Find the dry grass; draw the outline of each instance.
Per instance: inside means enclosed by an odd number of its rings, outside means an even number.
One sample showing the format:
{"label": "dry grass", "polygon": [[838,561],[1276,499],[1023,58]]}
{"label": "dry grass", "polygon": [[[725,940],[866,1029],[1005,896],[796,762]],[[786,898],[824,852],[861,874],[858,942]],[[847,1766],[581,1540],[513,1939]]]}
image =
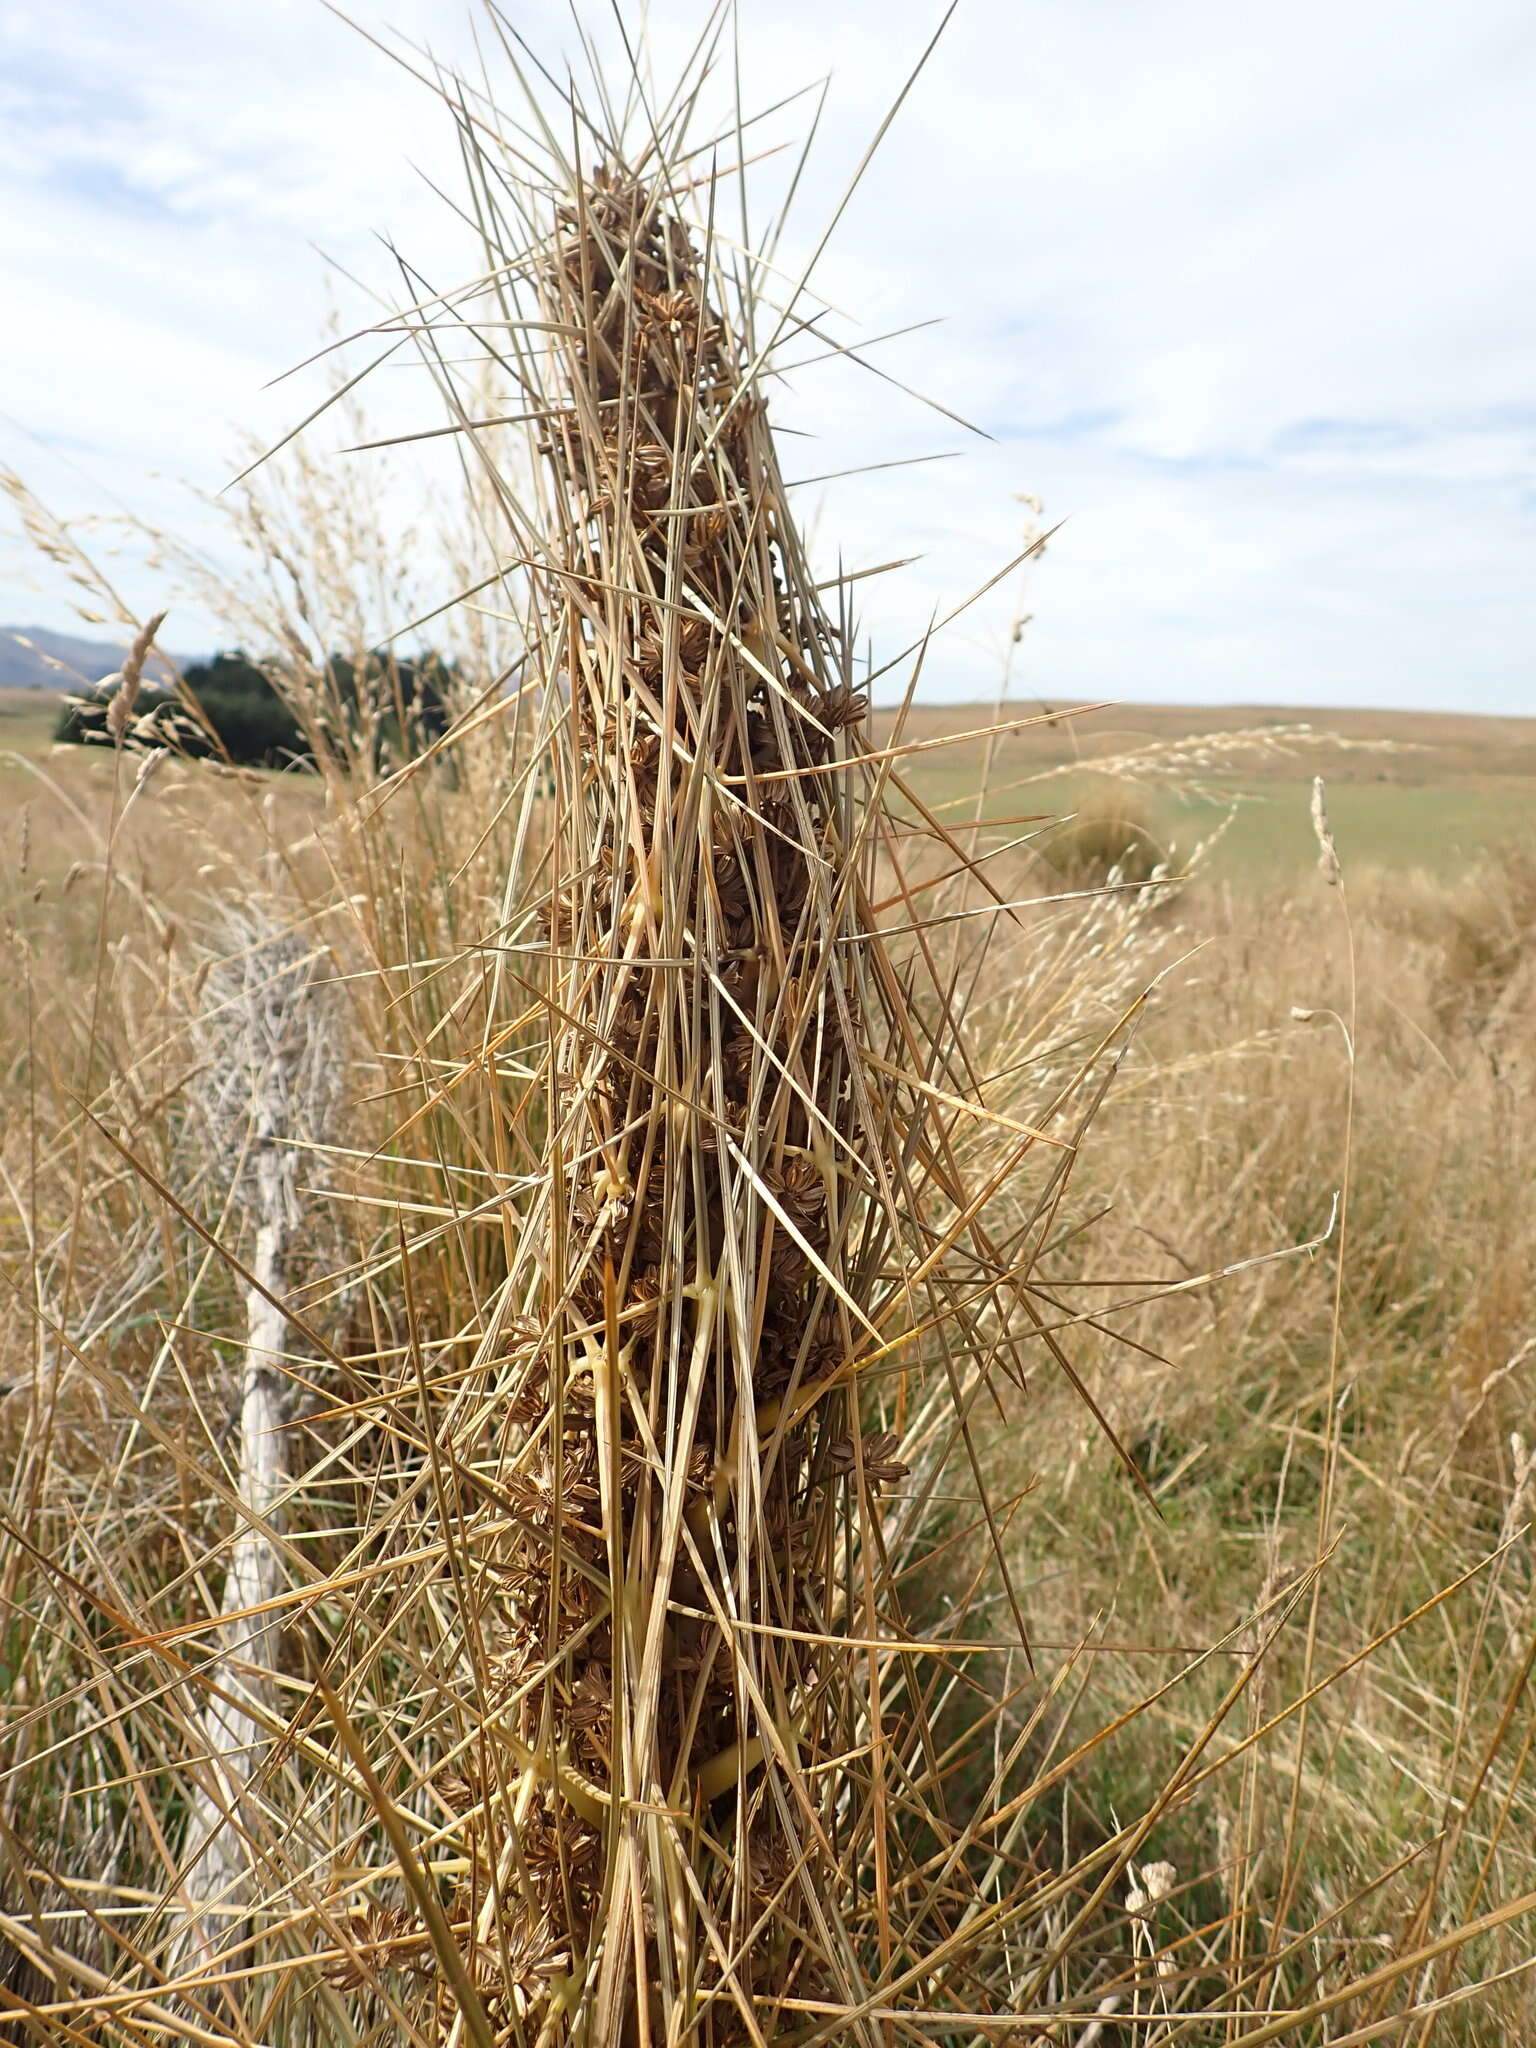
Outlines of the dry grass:
{"label": "dry grass", "polygon": [[[778,323],[692,155],[693,86],[657,107],[628,79],[628,131],[600,97],[517,134],[470,86],[456,94],[489,278],[414,315],[414,337],[466,455],[457,634],[464,690],[448,740],[411,759],[383,701],[340,719],[323,655],[411,593],[367,511],[302,454],[238,504],[255,580],[205,595],[273,668],[319,745],[317,777],[228,776],[209,763],[33,762],[26,829],[7,841],[3,1179],[4,1725],[0,1869],[6,2028],[16,2041],[360,2048],[363,2043],[1223,2042],[1469,2041],[1530,2032],[1530,1374],[1531,883],[1515,856],[1454,881],[1309,877],[1286,895],[1134,875],[1109,834],[1064,878],[1046,845],[936,823],[909,726],[869,739],[843,597],[815,590],[784,502],[757,362]],[[327,996],[341,1096],[327,1125],[294,1126],[281,1248],[244,1161],[280,1138],[219,1019],[252,978],[208,963],[231,902]],[[1118,747],[1118,782],[1156,790],[1269,755],[1275,734]],[[533,428],[526,458],[481,419],[486,380]],[[206,1104],[240,1097],[244,1135],[211,1144]],[[1002,752],[968,812],[1015,800]],[[37,514],[33,530],[73,574],[83,558]],[[471,390],[445,359],[482,351]]]}
{"label": "dry grass", "polygon": [[[1315,1987],[1344,1979],[1357,1958],[1536,1889],[1523,1727],[1532,1632],[1529,1435],[1536,1230],[1526,1189],[1536,1104],[1530,1050],[1536,952],[1529,920],[1516,965],[1502,937],[1528,858],[1518,850],[1455,884],[1366,876],[1352,894],[1359,1014],[1351,1016],[1348,933],[1320,878],[1291,894],[1226,891],[1188,899],[1167,958],[1198,932],[1209,944],[1164,985],[1100,1119],[1049,1283],[1066,1316],[1095,1318],[1078,1339],[1079,1368],[1145,1478],[1151,1503],[1127,1481],[1070,1389],[1039,1387],[1015,1439],[999,1449],[1004,1477],[1032,1473],[1032,1607],[1043,1636],[1087,1631],[1068,1693],[1045,1717],[1057,1750],[1131,1716],[1062,1793],[1058,1854],[1105,1835],[1181,1744],[1199,1742],[1240,1658],[1265,1642],[1265,1661],[1221,1742],[1235,1763],[1166,1816],[1155,1839],[1187,1887],[1174,1902],[1192,1963],[1215,1969],[1277,1909],[1317,1929],[1286,1967]],[[1521,2038],[1530,2025],[1529,1986],[1519,1974],[1489,2008],[1439,2020],[1436,2039]],[[1209,1286],[1201,1277],[1317,1233],[1338,1188],[1350,1193],[1346,1228],[1305,1259],[1262,1263]],[[1145,1711],[1147,1687],[1226,1627],[1227,1653]],[[1483,1968],[1520,1968],[1530,1946],[1518,1928],[1483,1950]],[[1290,1703],[1334,1672],[1303,1730]],[[1494,949],[1510,970],[1493,1000],[1480,962]],[[1077,1253],[1070,1229],[1096,1213],[1090,1252]],[[1458,1980],[1444,1964],[1425,1973],[1437,1996]]]}

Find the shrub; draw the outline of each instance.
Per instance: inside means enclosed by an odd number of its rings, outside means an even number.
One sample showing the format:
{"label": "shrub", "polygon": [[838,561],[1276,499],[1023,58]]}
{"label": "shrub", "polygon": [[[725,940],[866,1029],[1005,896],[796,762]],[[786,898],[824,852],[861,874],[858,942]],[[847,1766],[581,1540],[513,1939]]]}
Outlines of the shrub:
{"label": "shrub", "polygon": [[[314,743],[329,744],[342,760],[349,756],[340,728],[356,726],[365,703],[378,715],[369,720],[375,768],[388,755],[410,757],[446,729],[453,666],[434,652],[409,661],[376,651],[356,659],[333,653],[324,666],[326,707],[319,732],[307,733],[283,686],[280,669],[264,667],[237,650],[187,668],[180,692],[147,686],[139,696],[130,738],[135,745],[167,747],[194,759],[215,755],[236,765],[275,768],[314,765]],[[101,743],[106,737],[106,708],[116,688],[115,680],[103,683],[86,697],[67,699],[56,728],[55,739],[69,743]]]}
{"label": "shrub", "polygon": [[1117,780],[1087,787],[1072,813],[1051,826],[1040,841],[1041,851],[1066,882],[1073,886],[1101,886],[1112,881],[1135,884],[1149,881],[1155,870],[1167,863],[1168,856],[1140,790]]}

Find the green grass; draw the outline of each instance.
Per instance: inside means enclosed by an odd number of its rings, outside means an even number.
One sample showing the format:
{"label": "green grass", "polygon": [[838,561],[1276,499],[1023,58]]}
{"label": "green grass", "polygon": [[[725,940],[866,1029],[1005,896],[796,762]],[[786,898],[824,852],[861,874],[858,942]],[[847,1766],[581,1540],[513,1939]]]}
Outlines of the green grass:
{"label": "green grass", "polygon": [[[1477,856],[1531,825],[1536,790],[1519,778],[1490,778],[1482,782],[1377,783],[1326,777],[1330,818],[1342,857],[1356,864],[1395,869],[1416,868],[1447,876],[1469,865]],[[1229,807],[1235,812],[1209,864],[1211,874],[1231,880],[1299,875],[1318,858],[1310,817],[1311,776],[1283,780],[1222,778],[1211,796],[1180,801],[1149,791],[1139,803],[1156,833],[1177,857],[1220,827]],[[1028,831],[1027,817],[1047,822],[1070,815],[1089,779],[1068,778],[1029,792],[1005,791],[988,801],[986,816],[1008,822],[996,834]],[[972,816],[975,786],[966,763],[920,770],[910,778],[918,794],[952,830]]]}
{"label": "green grass", "polygon": [[[1328,808],[1342,859],[1384,867],[1421,867],[1438,874],[1456,870],[1530,823],[1532,794],[1527,786],[1505,787],[1492,777],[1486,785],[1428,784],[1411,786],[1381,782],[1328,781]],[[1316,861],[1317,847],[1310,820],[1310,779],[1229,789],[1238,811],[1213,860],[1213,872],[1235,876],[1295,872]],[[1194,801],[1187,805],[1158,807],[1180,846],[1188,843],[1221,821],[1221,805]]]}
{"label": "green grass", "polygon": [[[1102,807],[1105,777],[1090,772],[1093,760],[1121,754],[1138,744],[1178,742],[1197,735],[1308,722],[1318,739],[1221,758],[1200,779],[1202,796],[1173,795],[1142,782],[1129,794],[1134,810],[1162,842],[1185,854],[1236,810],[1209,865],[1214,876],[1235,881],[1300,876],[1317,858],[1310,817],[1312,778],[1321,772],[1340,853],[1352,865],[1452,876],[1527,825],[1536,811],[1536,721],[1416,713],[1304,712],[1161,706],[1092,714],[1010,733],[996,745],[985,812],[1001,836],[1070,815],[1077,803],[1096,794]],[[962,738],[956,745],[914,754],[904,771],[915,793],[953,829],[973,818],[985,757],[984,741]],[[905,738],[925,741],[986,726],[992,714],[985,706],[923,707],[913,714]],[[1046,774],[1081,760],[1085,773]]]}
{"label": "green grass", "polygon": [[[32,758],[49,751],[61,703],[50,691],[0,691],[0,754],[14,752]],[[14,764],[0,763],[0,774],[14,770]]]}

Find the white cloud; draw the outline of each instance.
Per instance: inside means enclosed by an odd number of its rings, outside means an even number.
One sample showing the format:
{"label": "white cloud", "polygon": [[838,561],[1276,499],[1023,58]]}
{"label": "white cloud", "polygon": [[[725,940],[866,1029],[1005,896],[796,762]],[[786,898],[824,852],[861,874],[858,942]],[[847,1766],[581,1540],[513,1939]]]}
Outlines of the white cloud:
{"label": "white cloud", "polygon": [[[985,444],[843,364],[797,375],[777,412],[818,439],[790,444],[801,474],[958,446],[963,458],[801,493],[827,553],[862,562],[926,551],[915,570],[861,588],[876,647],[891,653],[1013,550],[1028,489],[1068,523],[1031,580],[1027,683],[1042,694],[1422,703],[1535,711],[1536,388],[1527,341],[1536,307],[1536,23],[1525,4],[1298,0],[1282,14],[1253,0],[964,0],[831,241],[817,283],[870,332],[940,313],[943,325],[880,347],[873,360],[994,434]],[[258,387],[312,347],[324,301],[315,241],[347,268],[393,291],[381,228],[439,284],[467,263],[461,236],[406,159],[454,183],[453,129],[429,95],[312,0],[272,0],[260,10],[163,0],[138,16],[96,0],[6,9],[0,0],[0,260],[13,313],[0,330],[0,406],[47,445],[6,437],[10,459],[77,508],[92,495],[63,459],[162,518],[177,502],[148,469],[222,482],[236,421],[276,434],[313,401],[313,381]],[[831,70],[832,111],[780,262],[795,271],[938,17],[914,0],[748,0],[743,72],[761,102]],[[929,673],[953,695],[989,690],[1014,594],[1005,590],[961,624]],[[467,12],[442,0],[391,0],[390,22],[455,61],[472,55]],[[702,15],[691,0],[653,0],[658,75],[678,59]],[[389,372],[376,388],[388,419],[425,423],[432,395]],[[516,19],[542,53],[569,47],[569,17],[547,0]],[[0,615],[43,617],[44,599],[0,581]],[[608,9],[590,6],[593,38],[611,44]],[[783,180],[778,160],[756,173],[761,196]],[[349,319],[367,303],[340,285]]]}

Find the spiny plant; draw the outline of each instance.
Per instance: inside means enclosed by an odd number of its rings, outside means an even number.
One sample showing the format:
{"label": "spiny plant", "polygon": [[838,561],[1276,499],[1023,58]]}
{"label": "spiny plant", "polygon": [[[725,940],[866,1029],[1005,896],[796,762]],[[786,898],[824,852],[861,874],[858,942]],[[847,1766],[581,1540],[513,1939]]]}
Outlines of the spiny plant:
{"label": "spiny plant", "polygon": [[[521,246],[489,248],[516,385],[538,428],[538,504],[502,492],[526,592],[529,679],[553,785],[525,918],[508,933],[503,977],[527,1002],[509,1023],[528,1071],[509,1119],[532,1168],[470,1369],[436,1429],[433,1488],[458,1525],[455,1586],[439,1624],[466,1650],[451,1787],[435,1776],[465,1863],[442,1924],[376,1913],[346,1968],[359,1984],[410,1956],[432,1975],[439,2023],[510,2027],[552,2038],[752,2040],[871,2027],[888,1999],[981,2002],[965,1937],[967,1820],[949,1816],[932,1706],[953,1684],[955,1618],[933,1639],[913,1631],[881,1536],[880,1492],[908,1477],[883,1393],[913,1336],[949,1349],[957,1442],[976,1377],[1017,1354],[1006,1309],[1019,1280],[986,1241],[946,1123],[974,1111],[961,1031],[934,963],[882,930],[879,876],[903,903],[888,793],[892,758],[869,759],[848,618],[826,612],[791,515],[760,391],[755,303],[705,223],[689,228],[675,205],[692,95],[632,159],[609,132],[593,174],[559,158]],[[958,1244],[975,1277],[956,1300],[950,1255]],[[504,198],[486,172],[481,214],[498,222]],[[953,1448],[935,1417],[928,1455]]]}
{"label": "spiny plant", "polygon": [[[931,1948],[958,1903],[951,1881],[922,1882],[918,1858],[952,1846],[924,1726],[927,1645],[900,1653],[902,1598],[874,1539],[880,1490],[907,1476],[890,1432],[862,1430],[859,1387],[921,1320],[943,1323],[969,1361],[978,1306],[932,1305],[922,1265],[970,1225],[932,1104],[966,1083],[942,994],[894,953],[875,916],[876,864],[891,831],[860,750],[864,713],[845,622],[825,613],[790,514],[752,364],[751,303],[722,310],[718,250],[672,209],[679,135],[631,166],[613,153],[559,205],[530,262],[548,346],[535,367],[554,516],[530,534],[534,672],[545,679],[557,789],[547,854],[549,967],[531,992],[542,1032],[540,1191],[522,1219],[506,1292],[524,1339],[510,1391],[516,1490],[539,1537],[519,1545],[509,1661],[523,1802],[548,1841],[518,1915],[524,1955],[557,1952],[577,2025],[603,2040],[668,2034],[686,2013],[702,2040],[750,2040],[856,2013],[880,1973]],[[485,1868],[482,1939],[493,1937],[505,1875]],[[862,1687],[839,1646],[867,1636]],[[918,1242],[925,1201],[936,1239]]]}

